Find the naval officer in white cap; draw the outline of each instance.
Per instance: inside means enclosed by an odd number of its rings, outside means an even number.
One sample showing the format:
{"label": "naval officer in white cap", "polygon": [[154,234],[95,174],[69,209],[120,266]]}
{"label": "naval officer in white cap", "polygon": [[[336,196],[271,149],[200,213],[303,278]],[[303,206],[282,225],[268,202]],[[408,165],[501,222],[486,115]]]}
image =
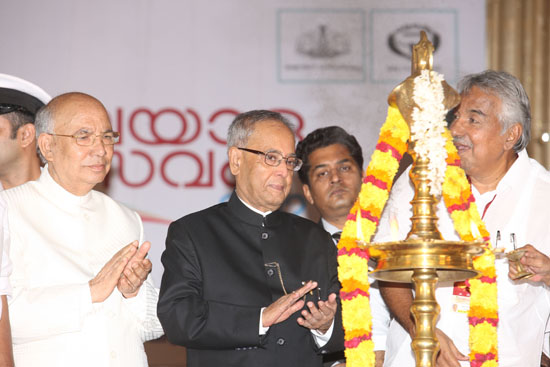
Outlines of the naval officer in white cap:
{"label": "naval officer in white cap", "polygon": [[36,180],[40,175],[40,161],[37,154],[34,122],[36,111],[49,102],[51,98],[44,90],[32,83],[17,77],[5,74],[0,74],[0,190],[17,186],[31,180]]}

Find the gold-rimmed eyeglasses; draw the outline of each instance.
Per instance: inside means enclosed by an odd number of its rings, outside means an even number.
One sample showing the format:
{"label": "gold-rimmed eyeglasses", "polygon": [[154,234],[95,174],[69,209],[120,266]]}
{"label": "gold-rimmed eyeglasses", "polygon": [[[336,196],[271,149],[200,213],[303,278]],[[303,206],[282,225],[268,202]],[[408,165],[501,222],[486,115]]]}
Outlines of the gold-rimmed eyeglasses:
{"label": "gold-rimmed eyeglasses", "polygon": [[51,133],[47,133],[50,134],[48,135],[74,138],[77,145],[84,146],[90,146],[94,144],[96,137],[101,137],[101,142],[105,145],[113,145],[119,142],[120,136],[120,132],[106,132],[100,134],[86,133],[82,133],[71,135]]}
{"label": "gold-rimmed eyeglasses", "polygon": [[282,161],[285,160],[287,169],[293,171],[297,171],[301,168],[303,163],[302,160],[292,155],[287,157],[283,156],[280,152],[271,150],[266,152],[246,148],[238,147],[238,149],[255,154],[260,155],[264,155],[264,160],[267,165],[276,167],[279,166]]}

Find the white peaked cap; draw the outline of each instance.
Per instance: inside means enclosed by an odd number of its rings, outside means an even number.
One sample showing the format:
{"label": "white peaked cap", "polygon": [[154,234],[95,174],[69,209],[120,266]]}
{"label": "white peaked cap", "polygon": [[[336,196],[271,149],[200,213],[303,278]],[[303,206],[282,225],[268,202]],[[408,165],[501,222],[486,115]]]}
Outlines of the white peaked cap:
{"label": "white peaked cap", "polygon": [[0,104],[9,104],[19,106],[24,108],[35,115],[39,108],[48,103],[51,99],[50,95],[46,93],[43,89],[32,83],[23,79],[10,75],[0,73]]}

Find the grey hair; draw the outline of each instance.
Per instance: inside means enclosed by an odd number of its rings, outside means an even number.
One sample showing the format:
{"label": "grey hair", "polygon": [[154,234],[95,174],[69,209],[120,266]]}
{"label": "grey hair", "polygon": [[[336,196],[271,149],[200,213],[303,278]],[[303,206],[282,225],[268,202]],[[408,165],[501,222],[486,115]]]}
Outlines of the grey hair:
{"label": "grey hair", "polygon": [[[36,139],[38,140],[40,134],[45,133],[52,133],[54,128],[54,123],[53,112],[50,104],[44,106],[39,109],[36,115],[35,122]],[[40,158],[43,163],[47,163],[46,159],[42,154],[39,147],[37,145],[37,151]]]}
{"label": "grey hair", "polygon": [[522,135],[515,144],[513,148],[515,152],[519,152],[527,146],[530,140],[531,130],[531,116],[529,99],[526,92],[520,81],[512,75],[503,71],[486,70],[480,73],[468,75],[461,79],[458,85],[459,90],[461,94],[467,94],[473,87],[477,87],[488,93],[497,96],[501,101],[501,110],[498,115],[502,128],[502,134],[515,123],[520,123],[522,127]]}
{"label": "grey hair", "polygon": [[254,130],[255,124],[263,121],[272,120],[279,121],[284,125],[295,135],[295,126],[286,118],[281,114],[277,112],[266,110],[254,110],[237,115],[229,127],[227,138],[227,147],[245,147],[249,138]]}

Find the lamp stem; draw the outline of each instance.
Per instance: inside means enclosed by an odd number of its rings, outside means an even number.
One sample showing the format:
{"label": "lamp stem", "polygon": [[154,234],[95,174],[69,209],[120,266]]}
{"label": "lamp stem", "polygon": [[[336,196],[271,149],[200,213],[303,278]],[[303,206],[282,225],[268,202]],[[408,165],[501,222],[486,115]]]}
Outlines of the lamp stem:
{"label": "lamp stem", "polygon": [[415,298],[411,307],[411,311],[415,320],[416,330],[416,334],[411,344],[413,350],[415,354],[417,367],[434,367],[439,346],[435,333],[435,326],[439,314],[440,308],[435,299],[435,287],[438,279],[436,270],[431,268],[419,268],[414,270],[412,278],[415,291]]}

